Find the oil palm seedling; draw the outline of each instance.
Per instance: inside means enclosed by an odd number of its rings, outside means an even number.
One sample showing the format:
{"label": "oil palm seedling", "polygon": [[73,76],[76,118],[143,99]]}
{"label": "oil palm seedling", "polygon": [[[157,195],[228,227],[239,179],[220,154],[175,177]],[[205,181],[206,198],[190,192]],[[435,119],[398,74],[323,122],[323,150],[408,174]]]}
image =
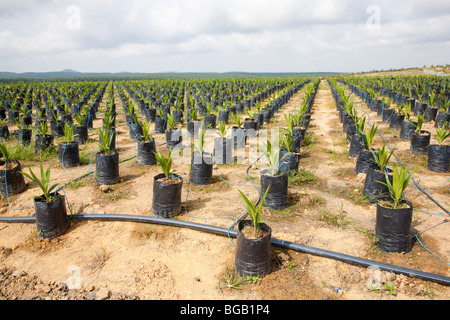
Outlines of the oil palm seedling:
{"label": "oil palm seedling", "polygon": [[258,207],[247,198],[242,191],[239,191],[249,216],[251,220],[243,220],[238,224],[238,229],[235,258],[235,268],[238,275],[242,276],[262,278],[270,273],[272,256],[271,249],[271,236],[272,230],[268,225],[261,220],[261,213],[270,189],[268,188],[265,192]]}
{"label": "oil palm seedling", "polygon": [[50,184],[50,178],[51,172],[49,167],[46,171],[41,164],[40,166],[40,178],[36,176],[34,172],[29,167],[29,173],[22,172],[20,173],[29,179],[38,186],[42,194],[34,197],[34,201],[36,224],[39,238],[52,239],[61,235],[69,228],[69,221],[66,210],[65,197],[57,193],[59,184],[58,183]]}
{"label": "oil palm seedling", "polygon": [[119,155],[112,146],[112,143],[114,136],[104,129],[99,129],[99,140],[98,142],[99,152],[96,153],[96,180],[99,185],[111,185],[116,183],[120,181],[119,170]]}
{"label": "oil palm seedling", "polygon": [[26,187],[24,177],[21,173],[21,165],[19,161],[12,158],[12,156],[7,147],[5,143],[0,143],[0,156],[1,154],[0,163],[0,194],[3,196],[8,196],[21,193]]}
{"label": "oil palm seedling", "polygon": [[266,161],[267,169],[261,171],[260,177],[261,183],[261,191],[264,192],[271,186],[271,191],[269,192],[264,206],[273,210],[282,210],[288,205],[288,174],[280,169],[280,162],[283,161],[287,154],[280,157],[280,149],[275,146],[268,140],[261,148]]}
{"label": "oil palm seedling", "polygon": [[152,215],[164,218],[171,218],[180,214],[181,212],[181,194],[183,181],[180,177],[176,175],[175,170],[172,170],[172,153],[170,149],[167,158],[162,155],[159,151],[155,153],[157,161],[162,171],[162,173],[155,176],[153,182],[153,192],[152,211]]}
{"label": "oil palm seedling", "polygon": [[80,162],[79,151],[79,147],[78,142],[75,141],[74,130],[74,125],[69,123],[65,123],[64,130],[64,135],[61,142],[58,146],[58,150],[59,162],[62,168],[70,168],[79,166]]}
{"label": "oil palm seedling", "polygon": [[360,151],[357,159],[355,171],[356,171],[356,174],[365,173],[371,168],[375,169],[379,169],[376,164],[374,160],[373,155],[371,150],[373,147],[375,136],[378,131],[378,125],[373,125],[369,128],[366,128],[364,138],[363,136],[364,143],[363,147]]}
{"label": "oil palm seedling", "polygon": [[447,173],[450,169],[450,145],[444,143],[450,136],[450,130],[444,126],[436,130],[436,134],[434,137],[437,143],[429,146],[428,151],[428,157],[427,166],[430,171],[436,172]]}
{"label": "oil palm seedling", "polygon": [[417,125],[415,130],[410,137],[411,149],[412,154],[419,155],[424,155],[428,153],[428,148],[430,144],[431,138],[431,133],[428,131],[423,130],[424,119],[425,115],[419,115],[417,121]]}

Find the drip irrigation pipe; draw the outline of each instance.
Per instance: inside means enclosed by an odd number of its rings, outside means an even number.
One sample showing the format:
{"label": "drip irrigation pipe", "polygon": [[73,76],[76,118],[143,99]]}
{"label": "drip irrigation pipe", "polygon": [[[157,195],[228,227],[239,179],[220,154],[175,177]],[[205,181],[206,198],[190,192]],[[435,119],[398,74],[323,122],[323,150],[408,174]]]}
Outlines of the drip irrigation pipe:
{"label": "drip irrigation pipe", "polygon": [[[291,242],[272,238],[272,245],[283,248],[326,258],[330,258],[358,266],[376,268],[386,271],[413,277],[447,286],[450,285],[450,278],[445,276],[425,272],[379,262],[352,256],[340,253]],[[225,228],[173,219],[143,216],[130,215],[102,214],[90,214],[88,215],[75,215],[71,216],[71,220],[91,221],[89,220],[116,221],[146,223],[175,227],[187,228],[210,233],[217,235],[237,238],[237,231]],[[0,217],[0,222],[10,222],[31,223],[35,222],[35,217]]]}

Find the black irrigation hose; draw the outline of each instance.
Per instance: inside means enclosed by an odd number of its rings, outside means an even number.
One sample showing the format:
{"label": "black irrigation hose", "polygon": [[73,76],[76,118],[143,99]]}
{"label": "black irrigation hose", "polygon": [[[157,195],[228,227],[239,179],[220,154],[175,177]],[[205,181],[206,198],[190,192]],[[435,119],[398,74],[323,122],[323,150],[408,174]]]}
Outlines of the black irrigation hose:
{"label": "black irrigation hose", "polygon": [[[450,278],[445,276],[425,272],[383,263],[352,256],[318,248],[316,248],[278,239],[272,238],[272,244],[275,246],[322,257],[334,259],[354,265],[365,267],[378,268],[382,270],[417,278],[447,286],[450,285]],[[70,219],[85,221],[93,220],[108,221],[119,221],[145,223],[175,227],[181,227],[211,233],[216,235],[233,237],[237,237],[237,231],[219,227],[172,219],[168,219],[156,217],[129,215],[103,214],[90,214],[88,215],[73,215]],[[31,223],[35,222],[35,217],[0,217],[0,222],[10,222]]]}

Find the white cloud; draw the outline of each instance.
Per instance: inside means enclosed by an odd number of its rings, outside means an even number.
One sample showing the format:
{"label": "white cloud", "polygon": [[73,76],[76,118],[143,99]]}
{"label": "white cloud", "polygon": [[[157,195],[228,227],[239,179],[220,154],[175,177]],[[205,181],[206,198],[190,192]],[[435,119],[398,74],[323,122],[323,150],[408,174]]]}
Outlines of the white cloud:
{"label": "white cloud", "polygon": [[[314,63],[323,70],[338,71],[360,71],[354,69],[363,66],[368,70],[374,65],[389,65],[389,53],[395,52],[392,68],[401,61],[419,65],[445,62],[450,43],[450,2],[446,0],[421,1],[353,0],[324,0],[310,1],[288,0],[231,0],[227,1],[207,0],[149,0],[115,1],[84,0],[65,1],[59,0],[33,1],[29,0],[13,1],[0,0],[0,70],[11,71],[31,71],[38,68],[52,70],[66,62],[71,68],[89,72],[89,60],[94,69],[100,64],[105,71],[117,71],[141,69],[142,63],[151,71],[163,71],[168,70],[183,71],[188,67],[202,69],[206,64],[211,71],[227,67],[231,70],[238,70],[233,66],[246,69],[242,71],[265,71],[272,60],[275,67],[287,71],[314,71]],[[381,24],[379,29],[369,29],[366,24],[369,17],[367,9],[371,5],[380,6]],[[80,29],[69,29],[67,23],[70,15],[67,11],[69,4],[80,8]],[[430,53],[429,46],[434,46],[436,50]]]}

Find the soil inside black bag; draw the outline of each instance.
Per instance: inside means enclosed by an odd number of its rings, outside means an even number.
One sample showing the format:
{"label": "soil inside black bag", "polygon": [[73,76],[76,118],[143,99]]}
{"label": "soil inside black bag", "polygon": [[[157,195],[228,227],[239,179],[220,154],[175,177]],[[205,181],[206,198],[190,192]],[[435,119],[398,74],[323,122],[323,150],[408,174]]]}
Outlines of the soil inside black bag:
{"label": "soil inside black bag", "polygon": [[156,180],[158,181],[170,184],[178,184],[182,182],[182,178],[178,177],[170,177],[172,178],[162,177],[164,178],[160,178]]}
{"label": "soil inside black bag", "polygon": [[241,230],[241,232],[246,239],[261,239],[265,237],[270,233],[268,232],[260,229],[258,230],[257,231],[255,236],[255,231],[253,226],[247,225]]}

